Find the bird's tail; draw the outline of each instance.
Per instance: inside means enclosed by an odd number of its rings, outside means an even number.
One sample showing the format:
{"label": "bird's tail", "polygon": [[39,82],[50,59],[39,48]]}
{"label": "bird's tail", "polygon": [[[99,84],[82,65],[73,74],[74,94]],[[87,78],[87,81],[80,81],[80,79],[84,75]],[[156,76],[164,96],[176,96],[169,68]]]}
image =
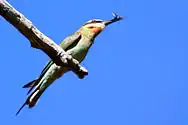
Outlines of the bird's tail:
{"label": "bird's tail", "polygon": [[17,116],[19,114],[22,109],[25,105],[28,105],[30,109],[31,108],[34,107],[40,97],[44,91],[47,87],[46,87],[41,90],[41,87],[42,83],[39,84],[35,87],[33,91],[28,97],[24,104],[20,107],[16,114]]}
{"label": "bird's tail", "polygon": [[40,79],[36,79],[24,85],[23,88],[30,88],[28,92],[27,91],[27,95],[33,90],[35,86],[39,83]]}
{"label": "bird's tail", "polygon": [[23,88],[28,88],[32,87],[36,85],[36,81],[37,83],[39,79],[36,79],[24,85]]}

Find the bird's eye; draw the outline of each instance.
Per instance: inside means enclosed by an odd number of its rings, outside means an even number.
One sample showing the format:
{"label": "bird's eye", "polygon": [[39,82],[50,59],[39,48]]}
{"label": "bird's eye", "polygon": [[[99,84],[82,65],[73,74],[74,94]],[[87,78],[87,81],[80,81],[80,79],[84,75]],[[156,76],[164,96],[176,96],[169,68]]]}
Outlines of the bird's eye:
{"label": "bird's eye", "polygon": [[91,27],[87,27],[90,29],[94,28],[94,26],[89,26]]}

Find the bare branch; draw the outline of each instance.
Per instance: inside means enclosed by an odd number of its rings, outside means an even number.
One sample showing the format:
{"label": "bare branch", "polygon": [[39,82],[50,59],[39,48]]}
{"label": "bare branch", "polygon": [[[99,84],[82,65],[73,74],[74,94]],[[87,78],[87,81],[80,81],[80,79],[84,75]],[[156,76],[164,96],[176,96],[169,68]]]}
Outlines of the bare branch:
{"label": "bare branch", "polygon": [[27,19],[24,15],[19,12],[14,8],[5,0],[0,0],[0,15],[3,17],[11,24],[30,41],[32,47],[39,49],[40,49],[44,52],[58,65],[62,66],[66,66],[70,67],[75,74],[80,78],[84,78],[84,76],[88,74],[88,72],[84,67],[80,66],[79,62],[76,60],[71,57],[73,56],[67,55],[65,51],[49,38],[39,31],[32,23],[32,22]]}

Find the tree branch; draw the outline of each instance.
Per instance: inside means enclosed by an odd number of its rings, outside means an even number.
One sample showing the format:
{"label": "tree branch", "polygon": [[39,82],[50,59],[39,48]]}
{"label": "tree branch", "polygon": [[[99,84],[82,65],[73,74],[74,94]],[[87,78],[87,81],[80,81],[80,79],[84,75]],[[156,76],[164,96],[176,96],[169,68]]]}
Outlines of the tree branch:
{"label": "tree branch", "polygon": [[19,12],[14,8],[5,0],[0,0],[0,15],[3,17],[11,24],[30,41],[31,46],[34,48],[40,49],[48,55],[57,65],[62,66],[66,66],[70,67],[73,72],[80,78],[84,78],[84,76],[88,74],[88,72],[84,67],[80,66],[79,62],[76,60],[71,57],[73,56],[67,55],[65,51],[49,38],[39,31],[32,23],[32,22],[27,19],[24,15]]}

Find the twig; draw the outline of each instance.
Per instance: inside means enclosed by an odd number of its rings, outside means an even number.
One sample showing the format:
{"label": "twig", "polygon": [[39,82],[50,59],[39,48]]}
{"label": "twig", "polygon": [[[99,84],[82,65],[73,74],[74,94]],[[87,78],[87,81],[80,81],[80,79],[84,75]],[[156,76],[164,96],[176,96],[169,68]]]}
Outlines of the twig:
{"label": "twig", "polygon": [[27,19],[24,15],[19,12],[13,7],[5,0],[0,0],[0,15],[3,17],[11,24],[30,41],[32,47],[35,48],[40,49],[44,52],[58,65],[62,66],[66,66],[70,67],[73,72],[80,78],[84,78],[84,76],[88,74],[88,72],[84,67],[80,66],[79,62],[76,60],[71,57],[73,56],[67,55],[65,51],[49,38],[39,31],[32,23],[32,22]]}

